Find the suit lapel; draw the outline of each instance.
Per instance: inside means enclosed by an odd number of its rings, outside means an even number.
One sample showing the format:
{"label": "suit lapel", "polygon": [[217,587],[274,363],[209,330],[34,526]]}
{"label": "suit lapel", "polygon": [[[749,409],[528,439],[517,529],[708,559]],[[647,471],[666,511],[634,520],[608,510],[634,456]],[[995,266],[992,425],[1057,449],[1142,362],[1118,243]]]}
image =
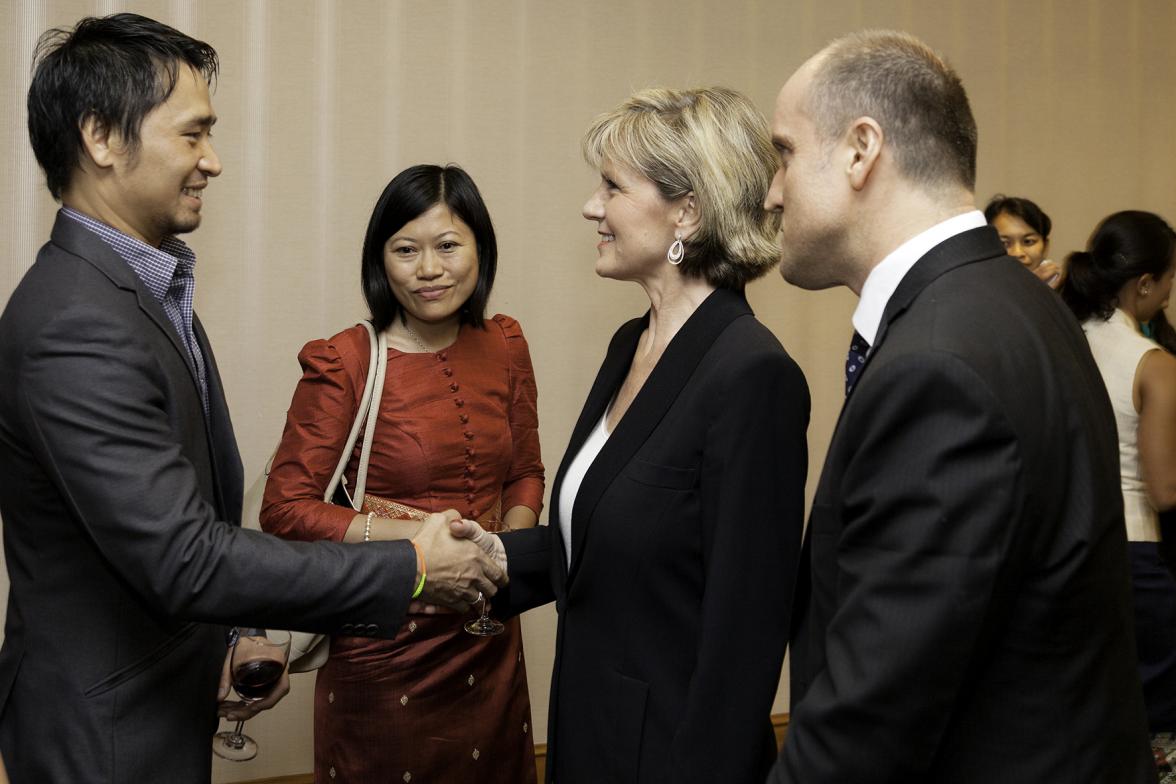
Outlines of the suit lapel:
{"label": "suit lapel", "polygon": [[[890,327],[910,306],[924,289],[940,276],[957,268],[980,261],[1005,256],[1006,252],[995,231],[988,226],[971,229],[953,236],[935,246],[916,262],[903,278],[887,303],[867,361],[860,371],[853,390],[858,389],[865,374],[869,371],[875,357],[881,350]],[[844,410],[853,394],[852,389],[841,411]]]}
{"label": "suit lapel", "polygon": [[[584,477],[574,503],[572,534],[572,558],[568,578],[569,583],[573,580],[582,557],[591,520],[601,496],[657,427],[719,334],[737,317],[750,314],[751,310],[741,293],[719,288],[704,301],[673,338],[656,366]],[[631,364],[638,340],[648,321],[648,315],[620,340],[615,340],[576,429],[582,440],[601,417],[621,384]],[[578,451],[578,447],[568,452],[573,458]]]}
{"label": "suit lapel", "polygon": [[[908,271],[887,303],[875,342],[875,351],[881,347],[889,327],[914,301],[923,290],[940,276],[955,269],[983,260],[1005,256],[1006,252],[996,233],[992,228],[985,226],[971,229],[951,237],[931,249]],[[868,361],[862,369],[863,373],[869,368]]]}
{"label": "suit lapel", "polygon": [[[161,304],[143,284],[132,268],[101,238],[73,219],[58,214],[52,233],[52,241],[66,250],[93,265],[118,287],[135,293],[138,306],[147,318],[162,331],[187,368],[190,381],[199,399],[201,393],[195,366],[191,356]],[[226,519],[239,521],[243,482],[242,471],[221,382],[206,334],[194,314],[194,330],[199,348],[205,360],[211,420],[201,407],[198,413],[203,419],[212,462],[213,483],[216,488],[218,511]]]}
{"label": "suit lapel", "polygon": [[632,320],[623,325],[614,336],[576,424],[553,483],[549,519],[559,550],[558,559],[561,569],[566,569],[567,560],[563,553],[569,546],[563,539],[559,506],[559,498],[566,472],[604,412],[628,370],[639,338],[648,323],[648,312],[644,317]]}
{"label": "suit lapel", "polygon": [[916,262],[903,278],[884,309],[883,316],[865,365],[861,368],[852,390],[846,397],[836,423],[830,444],[836,443],[843,414],[856,390],[860,387],[864,376],[869,371],[882,347],[890,327],[910,306],[922,291],[933,281],[947,272],[971,263],[1004,256],[1006,252],[996,232],[989,226],[972,229],[953,236],[934,247]]}
{"label": "suit lapel", "polygon": [[243,471],[221,379],[207,335],[194,313],[193,326],[198,346],[204,360],[208,386],[209,414],[205,420],[218,506],[221,518],[235,523],[240,520],[243,491]]}
{"label": "suit lapel", "polygon": [[612,341],[572,433],[569,444],[556,476],[555,489],[560,486],[567,469],[596,425],[624,378],[631,363],[639,337],[647,327],[649,318],[647,313],[644,317],[628,322],[619,329]]}
{"label": "suit lapel", "polygon": [[[875,362],[877,354],[883,350],[885,338],[890,328],[913,303],[924,289],[943,274],[972,263],[1005,256],[1006,252],[996,232],[989,226],[972,229],[953,236],[928,251],[905,275],[884,309],[882,320],[868,359],[860,371],[854,386],[844,403],[835,426],[826,459],[826,468],[838,441],[842,419],[855,391],[860,388],[864,377]],[[810,540],[811,526],[806,526],[802,547],[801,568],[798,572],[796,589],[798,598],[797,606],[806,607],[810,588],[811,568],[809,561],[811,550]],[[817,489],[817,498],[821,496],[820,486],[826,479],[824,468]],[[798,623],[794,620],[794,630]]]}
{"label": "suit lapel", "polygon": [[69,252],[85,260],[98,269],[118,287],[135,293],[139,307],[149,319],[164,333],[187,367],[193,384],[199,393],[199,385],[193,360],[160,303],[144,286],[134,271],[103,239],[73,219],[59,214],[52,232],[52,241]]}

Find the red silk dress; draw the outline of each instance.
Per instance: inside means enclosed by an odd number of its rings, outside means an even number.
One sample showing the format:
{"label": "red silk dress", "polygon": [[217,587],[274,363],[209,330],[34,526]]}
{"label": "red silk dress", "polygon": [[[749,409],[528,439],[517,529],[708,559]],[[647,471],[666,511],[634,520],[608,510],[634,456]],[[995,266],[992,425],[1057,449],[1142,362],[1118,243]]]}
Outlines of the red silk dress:
{"label": "red silk dress", "polygon": [[[535,771],[529,701],[518,618],[509,621],[502,636],[479,638],[464,632],[462,625],[477,614],[410,615],[394,640],[332,637],[330,658],[317,675],[315,701],[315,782],[416,782],[535,782]],[[537,425],[536,387],[526,341],[516,320],[498,314],[481,329],[463,325],[453,346],[435,353],[404,353],[391,348],[371,453],[366,493],[431,512],[453,508],[469,519],[485,518],[500,500],[502,512],[521,505],[540,512],[544,486]],[[304,373],[296,389],[266,489],[260,522],[265,530],[289,539],[341,541],[355,512],[320,501],[353,421],[369,365],[369,337],[358,325],[327,340],[311,341],[298,355]],[[357,444],[346,474],[353,487],[361,445]]]}

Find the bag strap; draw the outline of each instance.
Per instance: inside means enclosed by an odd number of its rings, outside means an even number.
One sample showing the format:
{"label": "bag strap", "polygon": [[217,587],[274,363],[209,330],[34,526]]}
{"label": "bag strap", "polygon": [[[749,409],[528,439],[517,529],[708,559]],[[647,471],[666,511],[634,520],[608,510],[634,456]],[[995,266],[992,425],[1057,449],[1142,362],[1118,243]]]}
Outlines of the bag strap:
{"label": "bag strap", "polygon": [[385,382],[387,359],[387,338],[385,333],[381,332],[377,340],[377,354],[373,384],[373,391],[368,405],[366,426],[356,481],[355,494],[351,504],[358,512],[364,500],[370,455],[374,438],[374,432],[379,410],[378,402]]}
{"label": "bag strap", "polygon": [[370,353],[368,371],[364,388],[352,427],[336,468],[323,496],[324,502],[331,503],[335,493],[341,482],[346,485],[344,472],[358,439],[361,428],[367,423],[365,438],[361,454],[355,494],[348,494],[352,508],[358,511],[362,504],[375,421],[377,417],[369,415],[377,389],[382,391],[387,359],[387,339],[383,333],[377,335],[370,321],[362,321],[363,325],[368,333]]}

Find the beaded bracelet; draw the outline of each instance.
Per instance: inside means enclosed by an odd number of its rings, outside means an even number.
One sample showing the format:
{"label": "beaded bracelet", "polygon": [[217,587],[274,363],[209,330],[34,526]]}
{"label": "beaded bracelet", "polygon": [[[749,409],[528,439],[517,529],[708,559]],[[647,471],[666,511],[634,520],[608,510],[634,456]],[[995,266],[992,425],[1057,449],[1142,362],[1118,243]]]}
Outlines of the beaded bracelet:
{"label": "beaded bracelet", "polygon": [[367,514],[364,530],[363,541],[366,542],[370,542],[371,526],[375,512],[373,511]]}

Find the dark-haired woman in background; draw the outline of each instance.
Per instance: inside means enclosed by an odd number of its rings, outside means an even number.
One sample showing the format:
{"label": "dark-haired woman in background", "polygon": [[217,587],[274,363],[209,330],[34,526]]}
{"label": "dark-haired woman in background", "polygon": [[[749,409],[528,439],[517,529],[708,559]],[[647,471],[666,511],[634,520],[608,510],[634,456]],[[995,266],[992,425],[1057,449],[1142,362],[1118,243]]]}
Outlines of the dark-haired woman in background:
{"label": "dark-haired woman in background", "polygon": [[[529,528],[536,524],[544,489],[537,424],[536,387],[527,345],[517,321],[504,315],[482,320],[496,269],[496,240],[489,216],[474,182],[458,167],[419,166],[404,170],[386,186],[371,216],[362,253],[363,288],[376,330],[387,333],[389,350],[362,513],[321,501],[353,421],[369,364],[369,336],[360,325],[306,345],[298,357],[304,374],[295,391],[281,445],[274,459],[261,516],[263,529],[290,539],[349,541],[413,537],[420,524],[413,516],[452,508],[490,530]],[[478,638],[463,631],[464,616],[417,614],[393,641],[333,637],[330,658],[318,674],[315,701],[315,780],[321,782],[529,782],[535,779],[530,712],[518,619],[508,622],[504,635]],[[356,476],[359,445],[345,475]]]}
{"label": "dark-haired woman in background", "polygon": [[[1176,508],[1172,508],[1159,513],[1159,524],[1161,533],[1160,550],[1170,572],[1176,577]],[[1170,353],[1176,355],[1176,331],[1167,318],[1165,313],[1162,309],[1151,321],[1141,324],[1142,332]]]}
{"label": "dark-haired woman in background", "polygon": [[984,211],[987,222],[996,229],[1009,255],[1017,259],[1051,288],[1057,290],[1062,284],[1062,271],[1057,264],[1046,258],[1052,224],[1048,215],[1029,199],[996,194],[990,201]]}
{"label": "dark-haired woman in background", "polygon": [[1129,211],[1112,214],[1102,222],[1091,237],[1087,250],[1069,255],[1067,278],[1060,293],[1081,322],[1111,399],[1119,432],[1121,484],[1131,563],[1139,666],[1152,732],[1176,731],[1176,583],[1160,557],[1158,512],[1176,507],[1176,359],[1142,334],[1140,325],[1154,319],[1168,303],[1176,259],[1176,234],[1161,217],[1148,212]]}

